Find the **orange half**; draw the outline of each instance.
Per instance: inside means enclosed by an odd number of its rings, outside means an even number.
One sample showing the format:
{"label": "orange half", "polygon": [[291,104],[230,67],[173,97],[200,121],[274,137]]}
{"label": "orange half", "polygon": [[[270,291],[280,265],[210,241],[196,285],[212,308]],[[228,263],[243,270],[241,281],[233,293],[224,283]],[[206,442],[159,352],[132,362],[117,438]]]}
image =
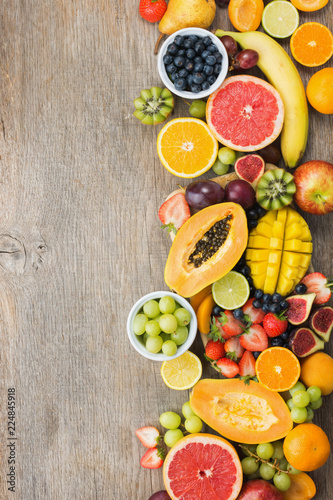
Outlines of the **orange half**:
{"label": "orange half", "polygon": [[255,368],[257,377],[260,383],[269,390],[280,392],[287,391],[296,384],[300,375],[300,364],[298,358],[288,349],[281,347],[271,347],[271,348],[264,350],[257,359]]}
{"label": "orange half", "polygon": [[305,66],[311,67],[315,67],[323,64],[330,59],[333,53],[333,36],[330,30],[325,26],[317,22],[309,22],[301,25],[296,29],[291,38],[290,43],[291,52],[296,61]]}

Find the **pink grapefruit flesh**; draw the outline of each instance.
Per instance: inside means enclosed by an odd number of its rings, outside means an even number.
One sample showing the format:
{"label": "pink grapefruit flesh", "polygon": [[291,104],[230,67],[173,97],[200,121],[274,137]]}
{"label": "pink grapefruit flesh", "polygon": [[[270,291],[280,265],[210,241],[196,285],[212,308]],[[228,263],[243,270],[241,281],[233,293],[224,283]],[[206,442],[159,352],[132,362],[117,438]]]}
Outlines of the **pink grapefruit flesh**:
{"label": "pink grapefruit flesh", "polygon": [[226,146],[238,151],[255,151],[268,145],[274,141],[280,133],[283,125],[284,115],[284,107],[280,95],[274,87],[262,79],[247,75],[240,75],[227,78],[219,88],[208,98],[206,114],[207,123],[211,131],[219,142]]}
{"label": "pink grapefruit flesh", "polygon": [[229,442],[222,438],[214,435],[200,433],[186,436],[176,443],[169,452],[164,463],[163,474],[165,486],[172,500],[235,500],[241,490],[243,475],[239,458],[235,449]]}

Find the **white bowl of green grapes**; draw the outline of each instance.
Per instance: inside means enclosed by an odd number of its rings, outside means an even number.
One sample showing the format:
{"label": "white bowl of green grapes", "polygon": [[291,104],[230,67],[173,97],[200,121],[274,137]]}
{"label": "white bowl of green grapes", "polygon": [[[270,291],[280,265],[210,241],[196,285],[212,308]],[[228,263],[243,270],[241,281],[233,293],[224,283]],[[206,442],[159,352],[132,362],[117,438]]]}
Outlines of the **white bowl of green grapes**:
{"label": "white bowl of green grapes", "polygon": [[177,358],[188,350],[194,341],[197,331],[197,322],[195,312],[187,300],[175,293],[163,291],[156,291],[146,295],[136,302],[129,314],[127,321],[127,330],[130,341],[134,348],[142,355],[149,359],[163,362],[164,361]]}

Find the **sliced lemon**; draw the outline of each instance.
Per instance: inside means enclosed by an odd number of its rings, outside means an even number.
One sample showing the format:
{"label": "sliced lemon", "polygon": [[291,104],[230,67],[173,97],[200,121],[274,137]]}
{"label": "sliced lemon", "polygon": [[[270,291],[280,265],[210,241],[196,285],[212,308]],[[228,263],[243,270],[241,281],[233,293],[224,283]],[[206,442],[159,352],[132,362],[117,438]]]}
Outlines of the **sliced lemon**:
{"label": "sliced lemon", "polygon": [[275,38],[286,38],[292,35],[299,25],[299,16],[298,11],[291,2],[283,0],[277,0],[267,4],[263,11],[262,20],[262,24],[266,32],[271,36]]}
{"label": "sliced lemon", "polygon": [[241,274],[235,271],[231,271],[212,285],[212,292],[214,301],[222,308],[228,310],[233,310],[243,306],[249,298],[250,290],[249,284],[246,278]]}
{"label": "sliced lemon", "polygon": [[168,387],[175,390],[185,390],[194,386],[200,378],[202,374],[202,365],[200,360],[196,355],[189,351],[188,351],[177,358],[163,362],[161,369],[161,373],[163,380]]}

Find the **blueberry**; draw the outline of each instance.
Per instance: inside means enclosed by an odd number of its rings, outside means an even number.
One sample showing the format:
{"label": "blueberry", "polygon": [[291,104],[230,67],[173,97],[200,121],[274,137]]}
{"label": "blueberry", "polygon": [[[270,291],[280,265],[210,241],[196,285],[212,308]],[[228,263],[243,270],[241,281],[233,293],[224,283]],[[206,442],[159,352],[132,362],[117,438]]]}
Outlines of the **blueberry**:
{"label": "blueberry", "polygon": [[258,299],[262,299],[263,295],[263,291],[261,289],[257,289],[254,294],[255,298]]}
{"label": "blueberry", "polygon": [[184,90],[186,88],[187,84],[187,80],[184,78],[178,78],[175,82],[174,84],[176,89],[179,90]]}
{"label": "blueberry", "polygon": [[287,331],[290,333],[292,332],[295,327],[295,326],[290,323],[288,323]]}
{"label": "blueberry", "polygon": [[215,305],[212,310],[212,314],[215,316],[219,316],[222,310],[222,308],[220,307],[221,306]]}
{"label": "blueberry", "polygon": [[213,55],[209,55],[211,56],[206,57],[206,62],[207,64],[212,66],[216,64],[216,59]]}
{"label": "blueberry", "polygon": [[258,215],[256,211],[252,209],[247,212],[248,219],[252,220],[256,220],[258,219]]}
{"label": "blueberry", "polygon": [[244,265],[240,271],[241,274],[246,277],[250,276],[250,267],[246,265],[245,266]]}
{"label": "blueberry", "polygon": [[185,65],[185,69],[190,72],[192,72],[194,68],[194,64],[193,61],[188,61]]}
{"label": "blueberry", "polygon": [[193,79],[194,84],[196,84],[200,85],[206,78],[204,74],[199,72],[195,73],[194,72]]}
{"label": "blueberry", "polygon": [[284,310],[288,309],[289,305],[289,302],[287,300],[283,300],[280,302],[280,306],[281,310]]}
{"label": "blueberry", "polygon": [[176,66],[172,63],[167,66],[166,65],[166,69],[167,73],[172,74],[176,72],[177,70]]}
{"label": "blueberry", "polygon": [[256,220],[249,220],[248,223],[249,228],[253,229],[253,228],[257,227],[258,223],[258,221]]}
{"label": "blueberry", "polygon": [[297,294],[305,294],[307,291],[307,286],[303,283],[298,283],[300,284],[296,285],[295,290]]}
{"label": "blueberry", "polygon": [[201,72],[203,70],[204,66],[203,62],[199,62],[201,63],[196,63],[194,66],[194,72]]}
{"label": "blueberry", "polygon": [[264,303],[269,303],[271,300],[271,295],[267,293],[263,294],[263,295],[262,299]]}
{"label": "blueberry", "polygon": [[[191,92],[195,93],[199,93],[202,89],[201,85],[193,83],[190,88],[191,88]],[[194,82],[194,77],[193,80]]]}
{"label": "blueberry", "polygon": [[288,340],[289,336],[289,332],[287,331],[283,332],[280,336],[280,339],[281,337],[284,341]]}
{"label": "blueberry", "polygon": [[257,359],[261,353],[260,351],[256,351],[252,352],[252,353],[255,359]]}
{"label": "blueberry", "polygon": [[179,35],[177,35],[174,39],[174,43],[179,46],[182,46],[184,43],[184,37]]}
{"label": "blueberry", "polygon": [[221,53],[219,52],[215,53],[214,54],[214,55],[216,59],[217,62],[220,63],[222,62],[223,57]]}
{"label": "blueberry", "polygon": [[251,276],[250,276],[246,278],[248,279],[247,280],[250,286],[253,286],[253,280]]}
{"label": "blueberry", "polygon": [[202,56],[197,56],[194,58],[194,62],[195,64],[198,63],[202,63],[203,61],[201,57]]}
{"label": "blueberry", "polygon": [[208,50],[204,50],[204,51],[201,55],[202,58],[205,59],[209,56],[211,56],[211,52]]}
{"label": "blueberry", "polygon": [[244,313],[242,309],[236,309],[233,311],[233,315],[235,319],[242,320],[244,317]]}
{"label": "blueberry", "polygon": [[168,46],[167,51],[169,54],[174,55],[178,53],[178,46],[174,43],[173,43]]}
{"label": "blueberry", "polygon": [[270,312],[274,313],[275,314],[279,313],[280,311],[280,304],[278,303],[273,303],[269,305]]}
{"label": "blueberry", "polygon": [[203,68],[203,72],[208,76],[212,75],[212,74],[214,70],[214,68],[212,66],[206,65]]}
{"label": "blueberry", "polygon": [[252,304],[254,308],[259,309],[262,307],[262,304],[260,300],[256,299],[255,299]]}
{"label": "blueberry", "polygon": [[196,53],[201,55],[204,52],[205,48],[204,44],[200,41],[195,44],[194,48],[196,52]]}
{"label": "blueberry", "polygon": [[175,66],[177,66],[179,68],[183,68],[185,65],[185,58],[181,56],[177,56],[176,58],[175,56],[174,62]]}
{"label": "blueberry", "polygon": [[214,74],[219,75],[222,69],[222,65],[220,64],[215,64],[214,69]]}
{"label": "blueberry", "polygon": [[215,82],[217,77],[215,76],[217,75],[212,74],[214,75],[209,76],[207,79],[207,81],[211,84],[209,85],[213,85]]}
{"label": "blueberry", "polygon": [[282,347],[284,343],[285,343],[283,339],[280,338],[280,336],[276,337],[275,337],[271,339],[271,344],[274,348],[274,346],[278,346]]}
{"label": "blueberry", "polygon": [[193,48],[194,44],[194,42],[188,39],[185,39],[183,46],[186,50],[187,49]]}
{"label": "blueberry", "polygon": [[212,43],[206,48],[212,53],[218,52],[218,50],[217,46],[213,43]]}
{"label": "blueberry", "polygon": [[211,38],[208,36],[206,36],[202,38],[202,43],[206,46],[207,46],[211,45]]}
{"label": "blueberry", "polygon": [[177,56],[181,56],[185,57],[186,56],[186,52],[188,52],[184,49],[182,49],[178,51]]}
{"label": "blueberry", "polygon": [[193,59],[195,58],[195,54],[196,54],[193,48],[189,48],[186,52],[186,54],[187,58],[192,60]]}
{"label": "blueberry", "polygon": [[179,73],[178,72],[180,78],[186,78],[188,75],[188,71],[184,68],[180,70]]}
{"label": "blueberry", "polygon": [[174,83],[179,77],[179,72],[177,71],[175,72],[171,75],[171,78]]}
{"label": "blueberry", "polygon": [[262,308],[263,312],[268,313],[270,312],[270,308],[269,304],[265,303],[262,305]]}
{"label": "blueberry", "polygon": [[287,342],[283,344],[283,347],[289,349],[290,349],[290,346],[288,342]]}
{"label": "blueberry", "polygon": [[198,41],[198,37],[195,35],[191,35],[187,38],[194,43],[196,43]]}
{"label": "blueberry", "polygon": [[191,73],[189,76],[188,74],[187,81],[188,85],[190,88],[193,83],[193,76]]}
{"label": "blueberry", "polygon": [[165,65],[168,65],[172,63],[173,62],[173,58],[172,55],[167,53],[163,57],[163,61]]}
{"label": "blueberry", "polygon": [[273,303],[277,303],[281,302],[282,298],[282,297],[280,293],[274,293],[272,296],[272,301]]}
{"label": "blueberry", "polygon": [[255,287],[254,286],[250,286],[250,297],[253,297],[255,291]]}
{"label": "blueberry", "polygon": [[202,85],[202,90],[208,90],[210,87],[210,85],[208,81],[206,80],[202,83],[201,87]]}
{"label": "blueberry", "polygon": [[258,206],[257,211],[259,218],[263,217],[265,215],[266,211],[265,209],[260,206]]}

